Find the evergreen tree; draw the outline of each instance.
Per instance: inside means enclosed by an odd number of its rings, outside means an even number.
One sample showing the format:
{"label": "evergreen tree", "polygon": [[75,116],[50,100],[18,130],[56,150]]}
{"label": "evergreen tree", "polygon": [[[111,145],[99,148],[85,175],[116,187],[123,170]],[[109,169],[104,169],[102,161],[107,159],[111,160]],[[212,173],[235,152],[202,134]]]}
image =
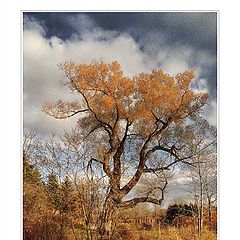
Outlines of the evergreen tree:
{"label": "evergreen tree", "polygon": [[52,173],[48,176],[47,188],[48,194],[50,201],[54,206],[57,210],[60,210],[61,201],[60,196],[60,187],[57,178],[56,174]]}
{"label": "evergreen tree", "polygon": [[190,216],[197,215],[197,206],[192,204],[173,204],[175,205],[170,205],[167,210],[166,216],[165,218],[167,222],[171,224],[176,217],[181,216]]}
{"label": "evergreen tree", "polygon": [[36,184],[38,185],[42,183],[41,180],[41,175],[36,166],[32,164],[28,161],[26,156],[24,154],[23,161],[23,180],[26,182],[33,183],[31,184]]}
{"label": "evergreen tree", "polygon": [[61,211],[64,212],[68,212],[68,211],[73,209],[74,207],[75,200],[74,195],[74,189],[73,184],[68,176],[66,176],[64,181],[62,182],[61,187]]}

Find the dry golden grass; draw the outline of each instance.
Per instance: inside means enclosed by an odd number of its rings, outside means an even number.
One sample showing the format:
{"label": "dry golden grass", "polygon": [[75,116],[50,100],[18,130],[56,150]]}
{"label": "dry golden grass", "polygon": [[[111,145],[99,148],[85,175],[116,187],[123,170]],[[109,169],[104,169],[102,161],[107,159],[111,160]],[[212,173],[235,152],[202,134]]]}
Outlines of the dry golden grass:
{"label": "dry golden grass", "polygon": [[142,230],[130,229],[128,225],[125,229],[125,227],[121,226],[121,230],[118,233],[118,237],[116,234],[116,239],[123,240],[130,240],[128,239],[135,240],[217,240],[217,234],[205,228],[202,232],[201,236],[197,236],[199,235],[194,231],[193,227],[184,227],[180,228],[170,227],[163,228],[159,230],[149,230],[151,231]]}
{"label": "dry golden grass", "polygon": [[[119,224],[113,237],[112,236],[112,240],[217,240],[217,234],[211,231],[206,228],[202,230],[202,235],[200,236],[194,231],[193,227],[183,227],[179,228],[171,227],[165,227],[158,230],[141,230],[130,224]],[[75,230],[75,237],[72,230],[68,229],[65,233],[64,239],[67,240],[77,240],[75,239],[83,240],[87,239],[85,231],[78,229]],[[51,233],[51,237],[44,237],[41,233],[37,235],[33,238],[25,238],[28,239],[33,239],[37,240],[48,239],[55,240],[60,239],[55,233],[54,229],[49,229]],[[93,240],[98,240],[101,239],[95,235],[98,235],[94,233]],[[105,240],[109,240],[109,236],[103,239]]]}

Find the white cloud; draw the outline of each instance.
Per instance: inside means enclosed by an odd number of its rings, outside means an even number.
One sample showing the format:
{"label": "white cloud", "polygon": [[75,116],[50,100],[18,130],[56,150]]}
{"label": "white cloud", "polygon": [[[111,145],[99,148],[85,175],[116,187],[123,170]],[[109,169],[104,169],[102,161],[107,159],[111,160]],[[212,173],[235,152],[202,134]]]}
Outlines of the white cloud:
{"label": "white cloud", "polygon": [[165,71],[172,75],[174,75],[180,72],[184,72],[190,68],[189,63],[190,57],[191,57],[193,53],[193,49],[183,46],[172,47],[168,47],[164,46],[166,47],[161,48],[158,53],[157,58],[160,64],[160,67]]}
{"label": "white cloud", "polygon": [[212,102],[211,100],[207,106],[206,105],[205,114],[207,119],[210,123],[216,127],[217,125],[217,105],[216,101],[212,100]]}

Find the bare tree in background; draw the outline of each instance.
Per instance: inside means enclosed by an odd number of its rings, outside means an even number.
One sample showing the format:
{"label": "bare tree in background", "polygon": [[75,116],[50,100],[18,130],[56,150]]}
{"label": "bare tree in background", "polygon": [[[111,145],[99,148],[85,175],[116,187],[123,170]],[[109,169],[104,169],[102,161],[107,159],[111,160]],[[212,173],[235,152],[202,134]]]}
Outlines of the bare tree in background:
{"label": "bare tree in background", "polygon": [[[67,217],[75,239],[82,239],[76,232],[75,228],[75,224],[83,223],[84,228],[87,240],[93,239],[94,237],[99,220],[107,190],[107,184],[106,177],[97,164],[93,164],[89,165],[88,159],[91,152],[90,150],[86,151],[87,147],[87,142],[80,141],[78,129],[77,127],[70,132],[65,132],[64,136],[57,136],[53,135],[47,140],[42,141],[38,150],[34,157],[35,164],[41,172],[44,180],[49,185],[49,176],[56,179],[52,180],[54,187],[48,187],[46,193],[55,207],[56,210],[54,214],[60,213],[62,220],[61,228],[63,233],[67,223],[68,222],[63,220]],[[66,183],[66,178],[70,185],[71,184],[74,191],[72,192],[71,196],[66,196],[67,192],[62,190]],[[74,209],[70,208],[74,201]]]}
{"label": "bare tree in background", "polygon": [[217,193],[217,169],[216,146],[216,129],[208,124],[206,121],[202,120],[199,122],[200,126],[198,133],[193,137],[192,142],[192,148],[194,149],[199,142],[203,142],[207,139],[211,140],[208,145],[192,158],[192,164],[187,166],[183,166],[183,170],[185,173],[187,181],[187,186],[188,190],[192,193],[195,199],[196,203],[198,207],[198,234],[201,235],[202,230],[203,226],[204,214],[204,205],[208,205],[208,221],[211,226],[211,212],[212,204],[216,201]]}

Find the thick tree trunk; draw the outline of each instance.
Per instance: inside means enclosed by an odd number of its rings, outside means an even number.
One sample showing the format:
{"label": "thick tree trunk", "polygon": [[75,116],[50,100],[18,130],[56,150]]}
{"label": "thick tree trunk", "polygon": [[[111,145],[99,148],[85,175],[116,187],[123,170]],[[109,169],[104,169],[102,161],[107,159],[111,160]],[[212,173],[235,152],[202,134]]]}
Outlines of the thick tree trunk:
{"label": "thick tree trunk", "polygon": [[113,230],[115,226],[115,219],[117,211],[117,207],[113,200],[113,199],[111,196],[107,198],[104,204],[102,213],[100,216],[99,222],[98,233],[100,237],[101,240],[105,238],[111,239],[111,238],[113,234]]}

